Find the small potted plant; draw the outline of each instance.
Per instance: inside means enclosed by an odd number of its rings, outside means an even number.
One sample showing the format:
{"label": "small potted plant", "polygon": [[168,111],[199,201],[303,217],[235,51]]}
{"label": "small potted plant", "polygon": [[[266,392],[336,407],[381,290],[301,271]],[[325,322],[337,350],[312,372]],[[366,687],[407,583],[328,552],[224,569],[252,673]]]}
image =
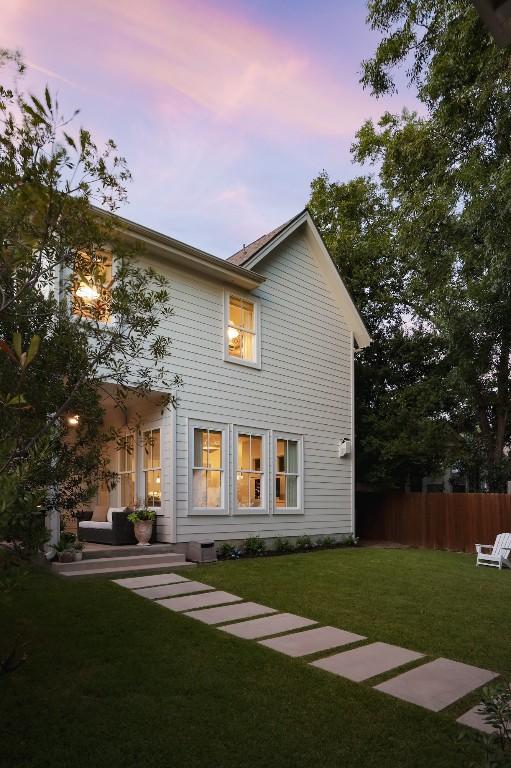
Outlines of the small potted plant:
{"label": "small potted plant", "polygon": [[69,539],[63,536],[61,536],[60,540],[55,544],[53,545],[53,549],[56,554],[59,563],[68,563],[73,562],[74,558],[74,547],[72,543],[70,543]]}
{"label": "small potted plant", "polygon": [[148,546],[152,535],[153,526],[156,516],[155,511],[147,508],[145,505],[140,505],[128,515],[128,520],[133,523],[135,536],[139,546]]}
{"label": "small potted plant", "polygon": [[79,541],[76,541],[73,545],[73,552],[74,558],[73,556],[74,561],[81,561],[83,558],[83,543]]}

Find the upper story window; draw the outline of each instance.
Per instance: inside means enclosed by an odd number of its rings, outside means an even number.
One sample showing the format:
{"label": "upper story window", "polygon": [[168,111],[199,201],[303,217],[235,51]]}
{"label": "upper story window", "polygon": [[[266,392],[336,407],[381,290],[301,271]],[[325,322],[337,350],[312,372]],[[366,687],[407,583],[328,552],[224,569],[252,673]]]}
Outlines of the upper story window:
{"label": "upper story window", "polygon": [[74,271],[72,281],[72,296],[73,314],[107,323],[110,319],[111,299],[111,291],[113,279],[112,266],[112,254],[106,251],[96,251],[93,257],[85,252],[81,251],[76,254]]}
{"label": "upper story window", "polygon": [[226,293],[225,300],[225,359],[229,361],[260,368],[260,329],[259,304],[255,299],[251,299],[230,293]]}
{"label": "upper story window", "polygon": [[145,504],[149,507],[161,507],[161,469],[160,446],[160,429],[144,430],[144,457],[143,466],[145,494]]}

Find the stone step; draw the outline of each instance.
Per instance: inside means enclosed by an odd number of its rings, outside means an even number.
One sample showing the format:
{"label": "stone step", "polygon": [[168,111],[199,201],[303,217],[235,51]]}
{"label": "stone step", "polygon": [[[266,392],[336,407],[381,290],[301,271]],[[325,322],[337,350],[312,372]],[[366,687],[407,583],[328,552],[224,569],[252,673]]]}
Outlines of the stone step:
{"label": "stone step", "polygon": [[164,554],[134,555],[123,557],[117,557],[92,559],[69,563],[52,563],[52,569],[59,574],[66,576],[91,575],[103,573],[119,573],[128,571],[151,570],[160,570],[164,568],[186,567],[194,565],[186,562],[184,555],[176,553],[162,553]]}
{"label": "stone step", "polygon": [[[97,549],[95,544],[86,544],[83,553],[83,560],[91,560],[130,556],[140,557],[148,555],[148,548],[134,545],[114,546],[116,545],[99,545]],[[151,545],[149,549],[149,554],[160,554],[173,553],[174,549],[173,544],[157,543]]]}

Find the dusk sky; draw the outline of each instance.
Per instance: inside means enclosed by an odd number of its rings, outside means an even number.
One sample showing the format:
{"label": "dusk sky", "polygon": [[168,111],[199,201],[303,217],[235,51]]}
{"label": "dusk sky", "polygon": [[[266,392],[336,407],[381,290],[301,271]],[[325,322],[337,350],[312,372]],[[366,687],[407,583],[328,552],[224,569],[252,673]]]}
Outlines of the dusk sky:
{"label": "dusk sky", "polygon": [[29,67],[26,87],[38,94],[47,82],[68,114],[80,107],[78,122],[91,130],[98,142],[113,138],[128,161],[134,179],[128,190],[130,202],[120,214],[224,258],[298,212],[308,201],[310,180],[324,168],[333,179],[348,179],[361,171],[351,163],[349,148],[358,127],[367,117],[378,117],[386,107],[398,112],[405,105],[414,107],[413,93],[402,89],[393,99],[377,100],[359,86],[360,61],[372,54],[378,38],[365,26],[366,9],[364,0],[277,1],[273,0],[116,0],[2,0],[0,47],[20,48]]}

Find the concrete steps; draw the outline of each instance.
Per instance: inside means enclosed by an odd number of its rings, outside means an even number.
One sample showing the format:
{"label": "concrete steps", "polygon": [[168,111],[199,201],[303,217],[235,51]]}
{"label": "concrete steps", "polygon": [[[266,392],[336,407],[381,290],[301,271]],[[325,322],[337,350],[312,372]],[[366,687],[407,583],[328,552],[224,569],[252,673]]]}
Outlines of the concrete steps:
{"label": "concrete steps", "polygon": [[130,555],[130,556],[87,559],[78,562],[66,563],[52,563],[52,570],[62,576],[70,577],[90,575],[111,574],[149,570],[158,570],[173,568],[194,567],[194,563],[187,563],[184,555],[170,552],[164,553],[153,553],[145,555]]}
{"label": "concrete steps", "polygon": [[138,557],[150,555],[173,553],[174,549],[173,544],[156,543],[149,547],[139,547],[135,545],[121,545],[123,546],[86,544],[83,553],[83,560],[109,559],[116,557]]}

